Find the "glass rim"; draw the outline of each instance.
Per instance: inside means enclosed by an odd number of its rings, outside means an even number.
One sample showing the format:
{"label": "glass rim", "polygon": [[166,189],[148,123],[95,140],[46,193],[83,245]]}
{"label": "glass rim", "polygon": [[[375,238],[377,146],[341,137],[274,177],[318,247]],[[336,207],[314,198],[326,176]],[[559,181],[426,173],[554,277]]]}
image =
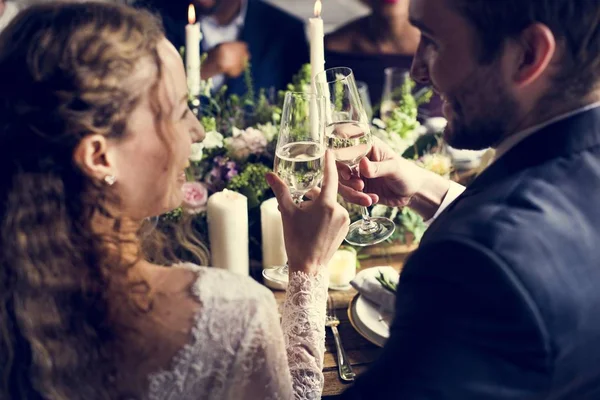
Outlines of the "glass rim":
{"label": "glass rim", "polygon": [[[344,80],[349,79],[350,77],[354,78],[354,74],[352,69],[348,67],[333,67],[326,69],[316,74],[315,75],[315,81],[318,82],[318,81],[317,77],[321,76],[325,77],[326,84],[327,83],[333,83]],[[341,73],[345,76],[343,78],[337,79],[330,79],[332,80],[327,79],[327,76],[328,72],[332,72],[333,71],[346,71]]]}
{"label": "glass rim", "polygon": [[323,98],[323,100],[326,96],[317,92],[311,92],[313,91],[308,92],[300,91],[285,91],[285,97],[291,96],[298,97],[308,97]]}
{"label": "glass rim", "polygon": [[389,75],[387,74],[402,73],[403,75],[407,75],[410,76],[410,69],[403,68],[399,67],[388,67],[384,68],[384,74]]}

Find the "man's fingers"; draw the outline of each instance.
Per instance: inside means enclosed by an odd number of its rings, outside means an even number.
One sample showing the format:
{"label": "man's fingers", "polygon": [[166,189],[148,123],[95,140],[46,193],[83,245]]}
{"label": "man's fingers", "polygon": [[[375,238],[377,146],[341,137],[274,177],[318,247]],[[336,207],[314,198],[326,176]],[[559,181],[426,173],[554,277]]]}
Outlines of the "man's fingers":
{"label": "man's fingers", "polygon": [[373,205],[373,199],[370,195],[357,191],[342,184],[339,184],[338,189],[341,196],[348,202],[362,206],[367,207]]}
{"label": "man's fingers", "polygon": [[363,191],[365,187],[365,183],[362,179],[358,178],[353,178],[349,180],[340,180],[340,182],[339,183],[351,188],[357,191]]}
{"label": "man's fingers", "polygon": [[324,200],[335,202],[337,201],[338,179],[338,175],[335,160],[333,153],[329,150],[327,150],[324,159],[325,163],[324,172],[324,176],[321,190],[321,194],[320,198]]}
{"label": "man's fingers", "polygon": [[277,199],[279,205],[280,211],[284,212],[292,210],[295,206],[287,186],[276,174],[269,172],[266,176],[267,182],[273,191]]}
{"label": "man's fingers", "polygon": [[398,172],[399,166],[397,161],[393,159],[377,162],[373,162],[367,159],[368,158],[363,158],[360,163],[360,172],[361,176],[371,179],[375,178],[382,177],[390,176]]}

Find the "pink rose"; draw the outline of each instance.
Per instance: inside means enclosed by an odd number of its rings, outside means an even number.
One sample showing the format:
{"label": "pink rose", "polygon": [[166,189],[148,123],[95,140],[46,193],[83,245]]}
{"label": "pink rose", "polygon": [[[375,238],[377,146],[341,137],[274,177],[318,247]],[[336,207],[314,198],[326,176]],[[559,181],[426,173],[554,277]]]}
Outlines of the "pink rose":
{"label": "pink rose", "polygon": [[265,151],[268,143],[266,138],[262,132],[254,128],[249,128],[245,130],[234,128],[233,131],[233,137],[226,139],[226,144],[231,156],[237,160],[244,161],[252,154],[260,154]]}
{"label": "pink rose", "polygon": [[208,197],[208,191],[205,185],[199,182],[187,182],[183,184],[182,189],[184,197],[182,206],[185,211],[192,214],[196,214],[206,210],[207,201]]}

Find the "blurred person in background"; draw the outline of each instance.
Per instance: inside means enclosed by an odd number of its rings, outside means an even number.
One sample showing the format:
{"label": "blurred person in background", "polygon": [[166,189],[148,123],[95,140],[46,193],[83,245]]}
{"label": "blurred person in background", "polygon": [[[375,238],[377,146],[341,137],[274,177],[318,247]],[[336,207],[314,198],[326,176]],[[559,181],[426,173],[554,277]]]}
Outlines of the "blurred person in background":
{"label": "blurred person in background", "polygon": [[[326,57],[326,68],[344,66],[352,68],[357,80],[364,82],[368,85],[371,103],[375,106],[381,103],[385,80],[383,71],[387,68],[397,68],[409,71],[415,53],[419,45],[420,31],[411,25],[408,18],[409,0],[359,0],[371,8],[371,13],[365,16],[347,23],[325,37]],[[435,95],[430,104],[422,106],[428,116],[441,116],[441,101]]]}
{"label": "blurred person in background", "polygon": [[[218,90],[223,85],[227,85],[228,94],[244,95],[248,90],[244,74],[247,64],[251,64],[251,78],[256,92],[262,88],[266,89],[283,90],[303,65],[309,61],[309,51],[303,22],[282,10],[261,0],[192,0],[200,23],[203,38],[200,45],[202,54],[207,53],[207,59],[202,63],[201,74],[202,79],[213,78],[213,90]],[[188,22],[188,12],[189,0],[138,0],[133,5],[151,9],[162,17],[167,37],[178,49],[185,45],[185,27]]]}

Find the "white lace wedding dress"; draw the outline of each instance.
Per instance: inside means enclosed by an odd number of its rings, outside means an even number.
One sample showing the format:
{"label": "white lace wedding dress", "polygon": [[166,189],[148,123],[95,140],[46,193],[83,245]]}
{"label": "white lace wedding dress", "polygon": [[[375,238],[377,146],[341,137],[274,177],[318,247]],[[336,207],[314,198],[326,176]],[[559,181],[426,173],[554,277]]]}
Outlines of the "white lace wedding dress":
{"label": "white lace wedding dress", "polygon": [[196,316],[189,343],[177,355],[170,370],[151,375],[148,398],[152,400],[241,399],[319,399],[323,386],[322,368],[324,352],[326,303],[328,286],[326,273],[322,270],[316,277],[300,273],[293,273],[288,286],[286,300],[283,306],[281,323],[274,297],[270,290],[247,277],[235,275],[219,269],[187,265],[183,266],[197,271],[198,277],[193,287],[193,295],[200,301],[201,310]]}

